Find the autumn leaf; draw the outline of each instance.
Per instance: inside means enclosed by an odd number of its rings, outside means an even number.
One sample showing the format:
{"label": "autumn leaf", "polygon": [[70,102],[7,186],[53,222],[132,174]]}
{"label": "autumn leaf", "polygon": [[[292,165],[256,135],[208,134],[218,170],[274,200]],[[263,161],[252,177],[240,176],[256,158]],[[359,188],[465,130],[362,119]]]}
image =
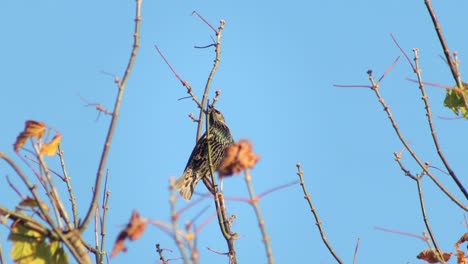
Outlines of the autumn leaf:
{"label": "autumn leaf", "polygon": [[29,120],[25,122],[25,127],[23,131],[19,134],[14,144],[14,149],[17,153],[21,147],[22,148],[26,142],[28,138],[34,137],[38,139],[42,138],[45,132],[46,127],[44,123],[37,121]]}
{"label": "autumn leaf", "polygon": [[55,241],[48,243],[46,239],[39,233],[23,225],[21,221],[17,221],[12,224],[11,231],[8,238],[13,244],[10,254],[13,261],[17,264],[68,264],[68,257],[61,246],[59,241]]}
{"label": "autumn leaf", "polygon": [[467,106],[468,102],[466,101],[468,98],[468,84],[464,83],[463,84],[464,87],[460,89],[458,86],[446,90],[446,96],[444,102],[444,106],[450,109],[457,115],[461,112],[465,119],[468,119],[468,111]]}
{"label": "autumn leaf", "polygon": [[[22,200],[19,204],[19,206],[28,207],[40,207],[35,199],[28,196],[26,198]],[[49,210],[46,204],[42,203],[42,207],[47,211]]]}
{"label": "autumn leaf", "polygon": [[[437,252],[435,249],[428,249],[424,250],[419,254],[417,256],[418,259],[421,259],[429,263],[438,263],[440,262],[439,259]],[[445,253],[441,252],[445,261],[448,261],[453,254],[454,253]]]}
{"label": "autumn leaf", "polygon": [[117,238],[112,251],[111,254],[112,257],[116,256],[120,251],[126,251],[127,249],[124,243],[125,239],[135,240],[139,238],[145,230],[147,222],[147,219],[141,217],[137,211],[133,211],[131,218],[129,222],[126,226],[125,229],[120,232]]}
{"label": "autumn leaf", "polygon": [[252,149],[252,145],[249,141],[245,140],[240,140],[239,142],[232,144],[227,148],[226,153],[220,165],[217,170],[218,170],[220,177],[228,176],[235,173],[239,173],[243,170],[253,167],[260,158],[257,154],[254,153]]}
{"label": "autumn leaf", "polygon": [[61,134],[59,133],[57,133],[52,140],[48,143],[42,145],[40,152],[41,155],[53,156],[54,155],[57,153],[57,149],[60,143],[61,139]]}

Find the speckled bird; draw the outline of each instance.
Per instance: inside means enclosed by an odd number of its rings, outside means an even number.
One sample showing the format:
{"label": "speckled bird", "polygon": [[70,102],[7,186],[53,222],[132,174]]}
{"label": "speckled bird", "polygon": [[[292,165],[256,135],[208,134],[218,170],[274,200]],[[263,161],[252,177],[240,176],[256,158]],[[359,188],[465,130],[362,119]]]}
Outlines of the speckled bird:
{"label": "speckled bird", "polygon": [[[210,170],[208,152],[207,134],[206,131],[198,141],[193,150],[188,161],[183,174],[175,181],[175,188],[180,191],[181,196],[186,200],[190,200],[194,191],[195,187],[199,180],[205,177],[210,177]],[[212,162],[215,170],[220,164],[224,156],[227,147],[234,142],[233,138],[229,129],[221,112],[216,109],[212,109],[209,118],[209,138]]]}

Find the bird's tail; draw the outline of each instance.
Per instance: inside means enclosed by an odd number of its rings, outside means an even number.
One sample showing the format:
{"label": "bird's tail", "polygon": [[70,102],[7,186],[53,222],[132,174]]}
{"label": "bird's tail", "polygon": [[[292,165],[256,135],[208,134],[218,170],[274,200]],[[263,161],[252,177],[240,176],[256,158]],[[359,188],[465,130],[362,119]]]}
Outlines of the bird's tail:
{"label": "bird's tail", "polygon": [[192,196],[196,183],[196,179],[195,175],[192,175],[192,170],[188,170],[184,172],[182,176],[181,176],[176,180],[175,185],[174,184],[175,189],[179,190],[182,197],[187,200],[190,200]]}

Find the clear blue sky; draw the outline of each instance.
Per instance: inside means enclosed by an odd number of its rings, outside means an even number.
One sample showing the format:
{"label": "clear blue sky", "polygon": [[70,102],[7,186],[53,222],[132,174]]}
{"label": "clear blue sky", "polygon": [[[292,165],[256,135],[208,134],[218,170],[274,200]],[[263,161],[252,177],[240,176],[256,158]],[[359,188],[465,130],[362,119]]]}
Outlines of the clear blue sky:
{"label": "clear blue sky", "polygon": [[[220,19],[226,20],[223,40],[221,63],[211,90],[222,89],[219,105],[236,139],[249,138],[262,159],[252,171],[255,189],[258,193],[297,179],[295,163],[302,162],[308,187],[319,213],[328,238],[336,251],[346,263],[351,263],[357,238],[361,238],[357,263],[421,263],[414,257],[427,246],[419,239],[373,230],[377,226],[418,234],[425,229],[419,206],[415,183],[404,176],[393,159],[393,153],[402,147],[380,105],[371,90],[334,88],[333,84],[368,84],[366,70],[373,69],[377,78],[400,53],[388,35],[392,32],[409,54],[414,47],[419,47],[424,80],[452,86],[451,75],[439,57],[442,53],[423,1],[296,1],[288,2],[256,1],[157,1],[145,0],[142,11],[141,47],[127,88],[107,167],[110,172],[109,188],[112,192],[107,229],[109,252],[118,233],[135,209],[148,218],[169,221],[168,194],[168,177],[181,175],[195,142],[196,125],[186,116],[197,109],[191,100],[177,101],[187,93],[153,48],[157,44],[182,77],[190,82],[199,98],[215,57],[212,49],[193,49],[194,45],[210,45],[213,32],[190,12],[196,10],[216,27]],[[11,146],[27,119],[40,120],[60,131],[63,135],[62,144],[82,215],[86,211],[106,131],[110,118],[102,114],[96,122],[97,112],[91,107],[86,108],[78,95],[111,108],[117,91],[112,78],[101,71],[122,76],[131,49],[135,1],[90,1],[68,2],[45,0],[41,1],[3,1],[0,5],[0,70],[3,82],[0,100],[0,149],[21,162],[14,154]],[[335,263],[322,242],[313,219],[298,185],[270,194],[260,202],[277,263]],[[442,168],[434,150],[425,118],[424,107],[416,84],[406,81],[406,77],[414,78],[406,60],[401,60],[383,82],[381,91],[406,137],[423,160]],[[443,250],[454,251],[453,244],[467,230],[463,225],[463,212],[443,195],[426,177],[423,182],[429,220]],[[252,208],[242,202],[228,202],[229,213],[238,215],[233,228],[241,237],[236,243],[239,263],[266,263],[261,237]],[[468,39],[463,31],[468,4],[464,1],[433,1],[451,49],[459,51],[464,74]],[[434,119],[446,155],[462,182],[466,183],[466,156],[464,136],[468,133],[466,121]],[[173,254],[166,252],[167,257],[174,258],[179,256],[173,240],[153,226],[149,226],[142,238],[129,244],[129,251],[112,259],[112,263],[159,263],[154,244],[175,250]],[[205,250],[208,246],[223,252],[227,249],[214,220],[200,235],[198,243],[201,254],[201,263],[227,263],[226,258]],[[7,174],[17,187],[23,185],[3,162],[0,166],[0,202],[13,208],[19,199],[6,183]],[[452,117],[451,111],[443,108],[444,89],[427,88],[435,116]],[[247,197],[246,187],[240,176],[225,181],[225,195]],[[465,202],[446,175],[439,173],[440,180]],[[215,210],[211,201],[207,201],[186,215],[188,219],[205,205],[212,206],[202,219]],[[413,173],[421,172],[405,153],[404,162]],[[10,243],[5,241],[9,230],[1,228],[2,245],[9,251]],[[47,158],[50,166],[58,169],[57,157]]]}

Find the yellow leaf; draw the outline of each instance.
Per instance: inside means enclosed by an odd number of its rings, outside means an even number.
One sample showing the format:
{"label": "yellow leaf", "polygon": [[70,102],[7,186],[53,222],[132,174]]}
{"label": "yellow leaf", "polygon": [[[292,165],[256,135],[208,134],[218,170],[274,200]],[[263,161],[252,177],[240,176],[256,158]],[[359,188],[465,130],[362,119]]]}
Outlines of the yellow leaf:
{"label": "yellow leaf", "polygon": [[59,133],[57,133],[52,140],[48,143],[42,145],[40,152],[41,155],[45,155],[52,156],[56,154],[59,143],[60,145],[61,138],[61,134]]}

